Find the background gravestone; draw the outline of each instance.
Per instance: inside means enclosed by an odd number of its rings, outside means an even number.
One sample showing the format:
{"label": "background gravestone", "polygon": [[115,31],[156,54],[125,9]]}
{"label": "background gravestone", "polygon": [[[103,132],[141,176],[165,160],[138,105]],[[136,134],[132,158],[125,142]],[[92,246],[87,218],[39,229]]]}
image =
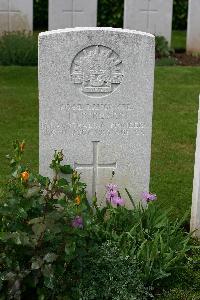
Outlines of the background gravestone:
{"label": "background gravestone", "polygon": [[193,52],[200,52],[200,1],[198,0],[189,0],[188,16],[188,20],[187,39],[187,51],[188,53]]}
{"label": "background gravestone", "polygon": [[151,34],[139,33],[131,30],[98,28],[77,28],[41,33],[39,39],[39,79],[40,101],[40,172],[44,175],[50,175],[48,167],[55,149],[63,149],[66,156],[66,161],[79,171],[88,185],[88,194],[90,198],[96,193],[99,201],[103,200],[105,193],[105,185],[111,181],[112,171],[115,170],[114,182],[119,185],[122,190],[126,187],[135,198],[140,198],[142,191],[148,191],[149,187],[151,147],[153,86],[155,51],[154,38]]}
{"label": "background gravestone", "polygon": [[171,43],[172,21],[173,4],[173,0],[125,0],[124,11],[124,28],[128,28],[136,30],[140,30],[145,32],[149,32],[156,35],[163,36],[167,39],[170,45]]}
{"label": "background gravestone", "polygon": [[49,30],[56,29],[67,28],[80,27],[78,26],[85,27],[90,27],[96,26],[97,22],[97,0],[49,0]]}
{"label": "background gravestone", "polygon": [[200,238],[200,97],[199,99],[199,108],[198,119],[197,132],[196,145],[195,162],[194,171],[193,188],[192,201],[191,220],[190,224],[191,228],[191,231],[198,230],[193,234],[196,236]]}
{"label": "background gravestone", "polygon": [[33,0],[0,0],[0,33],[4,32],[15,31],[32,31],[33,29]]}

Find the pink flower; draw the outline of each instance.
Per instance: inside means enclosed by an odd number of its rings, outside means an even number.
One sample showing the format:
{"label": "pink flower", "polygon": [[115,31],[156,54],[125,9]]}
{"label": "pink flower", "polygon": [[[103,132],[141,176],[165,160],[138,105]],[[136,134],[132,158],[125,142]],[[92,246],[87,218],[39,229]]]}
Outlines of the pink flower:
{"label": "pink flower", "polygon": [[106,186],[107,191],[117,191],[118,190],[118,186],[114,184],[111,183],[107,185]]}
{"label": "pink flower", "polygon": [[123,199],[119,196],[118,187],[117,185],[111,183],[107,185],[106,186],[107,191],[106,196],[106,200],[112,204],[115,205],[119,206],[123,206],[125,203],[124,199]]}
{"label": "pink flower", "polygon": [[106,196],[106,200],[110,202],[111,202],[114,197],[118,197],[118,193],[117,189],[118,189],[117,185],[112,184],[111,182],[110,184],[106,185],[106,189],[107,191]]}
{"label": "pink flower", "polygon": [[72,227],[77,228],[83,228],[83,220],[81,216],[76,216],[72,222]]}
{"label": "pink flower", "polygon": [[118,191],[116,190],[109,190],[111,191],[107,191],[106,195],[106,199],[109,201],[113,201],[111,200],[115,197],[118,197]]}
{"label": "pink flower", "polygon": [[125,200],[122,198],[118,196],[117,197],[113,197],[111,200],[111,203],[118,206],[123,206],[125,204]]}
{"label": "pink flower", "polygon": [[157,198],[156,194],[152,194],[147,192],[143,192],[142,195],[142,199],[146,201],[147,202],[151,202],[157,200]]}

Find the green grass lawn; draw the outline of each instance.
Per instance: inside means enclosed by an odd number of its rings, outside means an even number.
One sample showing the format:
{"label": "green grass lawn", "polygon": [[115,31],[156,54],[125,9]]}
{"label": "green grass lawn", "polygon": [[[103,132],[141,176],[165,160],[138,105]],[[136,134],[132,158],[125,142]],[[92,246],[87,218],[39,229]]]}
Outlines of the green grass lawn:
{"label": "green grass lawn", "polygon": [[[172,212],[175,217],[181,217],[185,212],[190,210],[191,202],[194,159],[198,102],[198,95],[200,91],[200,68],[196,67],[157,67],[155,74],[155,85],[154,104],[153,127],[151,171],[151,182],[150,187],[151,191],[157,193],[160,205],[165,209],[171,207],[173,208]],[[1,67],[0,70],[0,140],[0,181],[4,180],[9,170],[4,156],[12,150],[12,141],[17,138],[26,140],[27,144],[25,159],[31,168],[38,171],[38,102],[37,79],[37,68],[33,67]],[[158,299],[175,300],[200,299],[198,294],[199,276],[198,270],[195,274],[188,275],[189,278],[183,279],[177,285],[177,289],[171,291],[166,297],[162,296]],[[190,285],[190,276],[194,280]]]}
{"label": "green grass lawn", "polygon": [[152,162],[151,165],[151,190],[157,193],[160,201],[164,207],[173,207],[173,214],[180,217],[190,208],[192,191],[193,170],[196,133],[197,114],[198,108],[198,96],[200,89],[200,68],[184,67],[159,67],[156,69],[155,80],[154,115],[153,120]]}
{"label": "green grass lawn", "polygon": [[[200,68],[178,67],[157,67],[155,75],[155,91],[153,125],[152,155],[151,170],[151,191],[157,193],[159,201],[164,208],[172,206],[174,215],[181,217],[186,211],[190,209],[191,202],[193,171],[196,131],[198,104],[198,94],[200,91]],[[9,170],[4,156],[12,150],[11,144],[14,139],[25,139],[27,143],[26,159],[31,167],[36,171],[38,168],[38,102],[37,79],[37,69],[33,67],[0,67],[0,127],[0,176],[1,180],[5,177]]]}
{"label": "green grass lawn", "polygon": [[32,67],[1,67],[0,70],[0,135],[0,179],[4,178],[5,175],[8,174],[9,169],[7,166],[7,162],[5,159],[5,155],[9,153],[12,149],[12,142],[16,139],[25,139],[27,142],[27,150],[25,153],[25,158],[29,163],[36,171],[38,167],[38,103],[37,80],[37,69]]}
{"label": "green grass lawn", "polygon": [[172,34],[172,43],[171,47],[176,50],[185,50],[186,48],[186,32],[184,31],[173,31]]}

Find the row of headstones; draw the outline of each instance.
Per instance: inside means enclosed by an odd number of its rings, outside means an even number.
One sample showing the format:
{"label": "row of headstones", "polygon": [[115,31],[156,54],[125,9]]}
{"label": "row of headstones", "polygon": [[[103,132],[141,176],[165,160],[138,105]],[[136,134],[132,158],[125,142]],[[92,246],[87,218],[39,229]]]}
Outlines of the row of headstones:
{"label": "row of headstones", "polygon": [[[173,10],[173,0],[125,0],[124,11],[124,28],[133,29],[151,33],[157,35],[162,35],[171,43],[172,20]],[[97,24],[97,0],[49,0],[49,30],[77,27],[95,27]],[[29,30],[32,31],[33,27],[33,0],[0,0],[0,32],[7,31]],[[200,51],[200,28],[199,24],[200,8],[200,0],[189,0],[188,26],[187,43],[187,48],[188,52],[196,52]]]}

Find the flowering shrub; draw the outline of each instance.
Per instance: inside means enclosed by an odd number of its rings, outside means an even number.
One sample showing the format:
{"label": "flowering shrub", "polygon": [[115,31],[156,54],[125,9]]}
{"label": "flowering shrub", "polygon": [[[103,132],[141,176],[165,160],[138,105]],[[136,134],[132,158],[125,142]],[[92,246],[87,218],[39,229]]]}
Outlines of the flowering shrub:
{"label": "flowering shrub", "polygon": [[100,209],[95,198],[89,203],[86,196],[86,185],[81,182],[80,175],[68,165],[62,165],[63,157],[62,151],[55,151],[50,167],[55,174],[52,179],[33,173],[21,162],[26,143],[16,141],[14,145],[14,156],[7,156],[12,170],[11,176],[4,188],[4,192],[1,196],[0,217],[0,291],[1,299],[113,299],[147,299],[150,295],[150,290],[161,283],[162,279],[173,275],[173,270],[183,265],[185,261],[185,255],[190,248],[189,243],[189,237],[181,230],[181,222],[171,222],[168,218],[166,213],[162,213],[155,204],[156,196],[148,193],[143,193],[143,200],[148,204],[147,208],[134,204],[133,200],[127,190],[127,194],[135,208],[128,211],[125,206],[126,199],[122,199],[116,185],[108,184],[106,188],[106,206]]}

